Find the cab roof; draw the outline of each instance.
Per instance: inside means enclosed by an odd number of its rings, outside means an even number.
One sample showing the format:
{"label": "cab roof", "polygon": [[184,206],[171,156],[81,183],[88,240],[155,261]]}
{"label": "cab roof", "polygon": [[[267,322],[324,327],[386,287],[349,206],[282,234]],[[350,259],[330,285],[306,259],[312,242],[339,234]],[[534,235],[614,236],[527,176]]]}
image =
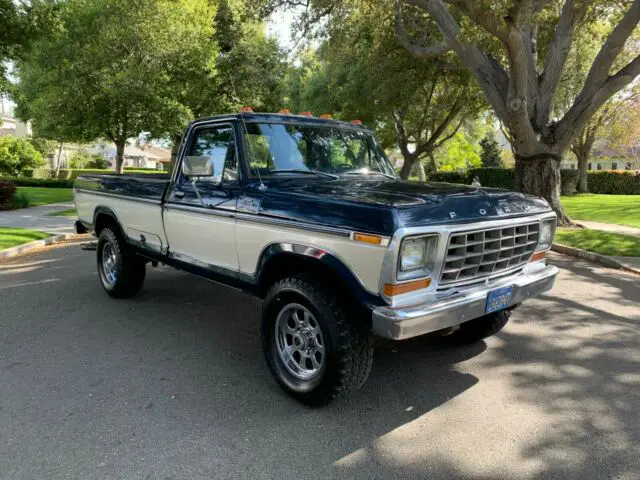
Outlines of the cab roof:
{"label": "cab roof", "polygon": [[370,131],[364,125],[332,119],[327,119],[318,117],[301,115],[272,113],[246,112],[224,114],[196,119],[192,124],[205,123],[215,121],[225,121],[242,120],[254,123],[258,122],[265,123],[283,123],[324,127],[331,126],[339,128],[346,128],[361,131]]}

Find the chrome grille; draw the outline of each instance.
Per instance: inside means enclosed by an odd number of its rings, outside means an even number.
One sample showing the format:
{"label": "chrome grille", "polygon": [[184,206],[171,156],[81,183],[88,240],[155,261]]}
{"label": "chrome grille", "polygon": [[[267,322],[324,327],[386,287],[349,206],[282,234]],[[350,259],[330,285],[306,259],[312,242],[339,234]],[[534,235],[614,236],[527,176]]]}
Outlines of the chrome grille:
{"label": "chrome grille", "polygon": [[525,224],[455,233],[450,236],[443,268],[440,279],[440,285],[471,281],[498,274],[505,271],[514,269],[526,263],[537,246],[539,238],[539,222]]}

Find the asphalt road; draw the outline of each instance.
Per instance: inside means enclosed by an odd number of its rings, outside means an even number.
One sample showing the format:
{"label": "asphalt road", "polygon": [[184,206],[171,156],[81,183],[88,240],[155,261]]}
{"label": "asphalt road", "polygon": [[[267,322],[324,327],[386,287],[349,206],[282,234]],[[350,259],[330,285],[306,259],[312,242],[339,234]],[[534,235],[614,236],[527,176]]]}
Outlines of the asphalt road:
{"label": "asphalt road", "polygon": [[144,292],[134,300],[111,300],[101,289],[95,271],[94,254],[70,245],[0,263],[0,479],[220,479],[407,478],[516,479],[539,478],[586,479],[640,479],[640,277],[562,257],[552,258],[562,271],[554,291],[520,308],[501,334],[471,348],[451,349],[432,337],[379,345],[369,382],[355,395],[328,408],[311,410],[287,398],[272,380],[261,355],[258,332],[259,302],[244,295],[170,269],[150,269]]}

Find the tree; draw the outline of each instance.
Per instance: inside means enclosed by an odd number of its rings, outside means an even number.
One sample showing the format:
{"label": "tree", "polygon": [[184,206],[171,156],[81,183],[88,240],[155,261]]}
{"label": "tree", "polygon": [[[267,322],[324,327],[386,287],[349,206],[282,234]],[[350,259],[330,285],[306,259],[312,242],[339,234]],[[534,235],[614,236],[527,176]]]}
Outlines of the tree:
{"label": "tree", "polygon": [[36,131],[41,135],[53,138],[82,141],[106,137],[116,145],[116,171],[121,174],[126,140],[142,131],[150,131],[154,137],[165,137],[183,128],[192,117],[192,113],[184,101],[195,84],[190,79],[207,78],[215,65],[217,50],[210,40],[214,32],[211,20],[216,12],[206,0],[99,0],[88,2],[81,0],[69,0],[60,4],[60,12],[56,28],[48,35],[35,41],[17,67],[20,79],[16,95],[21,117],[33,120]]}
{"label": "tree", "polygon": [[360,1],[344,1],[340,15],[333,16],[325,28],[325,38],[316,55],[305,52],[288,83],[290,89],[289,106],[298,111],[309,110],[321,113],[330,112],[343,119],[361,119],[374,128],[385,147],[396,145],[404,160],[400,174],[402,178],[407,178],[416,169],[420,178],[424,179],[422,160],[429,158],[429,169],[434,172],[439,169],[434,152],[454,136],[465,122],[475,118],[482,105],[479,93],[471,84],[468,72],[443,69],[443,62],[436,60],[416,65],[415,61],[397,41],[393,32],[394,18],[392,0]]}
{"label": "tree", "polygon": [[35,168],[42,165],[44,162],[43,158],[39,151],[35,149],[31,143],[26,139],[18,138],[11,136],[0,137],[0,173],[5,175],[16,176],[21,174],[26,170]]}
{"label": "tree", "polygon": [[503,167],[499,145],[493,133],[489,133],[480,141],[481,151],[482,166],[486,168],[499,167]]}
{"label": "tree", "polygon": [[[617,3],[566,0],[559,10],[556,2],[524,0],[515,0],[501,4],[468,0],[403,0],[402,4],[418,8],[409,15],[413,17],[425,11],[440,30],[441,40],[435,42],[412,40],[404,25],[403,16],[407,14],[398,2],[396,27],[398,38],[413,55],[421,59],[433,58],[453,51],[462,65],[472,73],[497,116],[509,130],[511,144],[516,156],[516,185],[519,190],[545,197],[562,221],[567,221],[559,200],[559,165],[562,155],[579,133],[603,104],[616,93],[631,83],[640,72],[640,54],[612,73],[613,66],[640,19],[640,0]],[[576,28],[584,19],[587,12],[595,10],[611,19],[614,25],[595,57],[579,94],[561,119],[551,118],[555,98]]]}

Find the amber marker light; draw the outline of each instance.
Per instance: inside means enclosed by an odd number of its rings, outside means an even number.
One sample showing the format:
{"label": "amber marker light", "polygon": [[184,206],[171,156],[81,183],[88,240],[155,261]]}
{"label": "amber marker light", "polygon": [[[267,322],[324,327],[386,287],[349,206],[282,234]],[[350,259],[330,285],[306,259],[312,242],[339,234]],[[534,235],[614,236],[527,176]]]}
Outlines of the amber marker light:
{"label": "amber marker light", "polygon": [[372,235],[360,233],[354,233],[353,236],[353,240],[368,243],[377,245],[381,245],[382,241],[382,237],[377,235]]}
{"label": "amber marker light", "polygon": [[251,113],[253,112],[253,108],[249,106],[243,106],[240,111],[243,113]]}
{"label": "amber marker light", "polygon": [[332,114],[328,113],[324,113],[326,114],[321,114],[320,117],[322,119],[331,119],[333,118]]}
{"label": "amber marker light", "polygon": [[312,112],[310,111],[304,111],[299,113],[300,116],[304,116],[309,117],[313,116]]}
{"label": "amber marker light", "polygon": [[547,250],[543,250],[545,251],[540,251],[533,254],[530,259],[529,262],[533,262],[545,259]]}
{"label": "amber marker light", "polygon": [[281,114],[287,115],[291,114],[291,110],[289,109],[280,109],[278,113]]}
{"label": "amber marker light", "polygon": [[407,293],[418,290],[425,289],[429,287],[431,283],[431,278],[427,278],[399,284],[384,284],[384,294],[389,297],[395,296]]}
{"label": "amber marker light", "polygon": [[349,122],[355,125],[362,125],[362,121],[358,119],[354,120],[351,120],[351,122]]}

